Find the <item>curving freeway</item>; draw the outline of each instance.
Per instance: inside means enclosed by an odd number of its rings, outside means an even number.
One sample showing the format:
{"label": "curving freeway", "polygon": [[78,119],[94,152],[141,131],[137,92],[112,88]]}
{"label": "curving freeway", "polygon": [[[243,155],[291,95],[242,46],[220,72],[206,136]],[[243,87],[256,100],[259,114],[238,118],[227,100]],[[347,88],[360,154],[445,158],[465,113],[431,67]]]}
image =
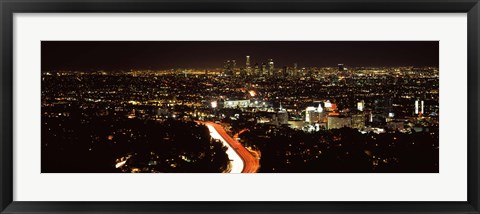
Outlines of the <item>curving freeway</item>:
{"label": "curving freeway", "polygon": [[[228,144],[236,153],[241,159],[243,163],[243,168],[240,173],[254,173],[258,171],[260,164],[259,165],[259,160],[252,155],[244,146],[236,140],[230,137],[225,131],[221,125],[211,122],[201,121],[197,121],[195,122],[201,123],[205,125],[210,129],[212,129],[212,128],[219,134],[223,141],[228,143]],[[234,172],[237,170],[233,170],[230,172]]]}
{"label": "curving freeway", "polygon": [[242,173],[242,172],[244,168],[244,162],[243,160],[238,154],[230,145],[217,131],[213,126],[205,124],[208,129],[209,129],[210,135],[213,139],[219,140],[226,148],[227,146],[227,150],[225,151],[228,156],[229,162],[228,168],[223,172],[226,173]]}

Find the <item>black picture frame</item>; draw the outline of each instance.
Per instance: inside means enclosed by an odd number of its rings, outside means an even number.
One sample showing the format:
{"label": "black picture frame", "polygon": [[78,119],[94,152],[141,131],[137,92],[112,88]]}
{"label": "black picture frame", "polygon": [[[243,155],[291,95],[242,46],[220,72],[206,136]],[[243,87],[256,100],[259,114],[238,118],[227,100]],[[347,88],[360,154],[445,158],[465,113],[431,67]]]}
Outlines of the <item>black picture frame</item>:
{"label": "black picture frame", "polygon": [[[154,213],[254,213],[375,213],[480,213],[479,202],[479,111],[479,61],[479,23],[480,6],[477,0],[334,0],[232,0],[228,1],[216,0],[89,0],[82,1],[53,0],[0,0],[1,20],[0,29],[1,33],[0,84],[1,95],[0,148],[0,189],[0,213]],[[187,12],[200,13],[206,12],[215,13],[221,12],[234,13],[255,13],[260,12],[273,13],[277,12],[320,13],[326,12],[333,13],[345,12],[352,13],[468,13],[468,19],[468,201],[464,202],[25,202],[13,201],[13,118],[14,107],[13,101],[13,13],[99,13],[130,13],[134,12],[151,13],[183,13]]]}

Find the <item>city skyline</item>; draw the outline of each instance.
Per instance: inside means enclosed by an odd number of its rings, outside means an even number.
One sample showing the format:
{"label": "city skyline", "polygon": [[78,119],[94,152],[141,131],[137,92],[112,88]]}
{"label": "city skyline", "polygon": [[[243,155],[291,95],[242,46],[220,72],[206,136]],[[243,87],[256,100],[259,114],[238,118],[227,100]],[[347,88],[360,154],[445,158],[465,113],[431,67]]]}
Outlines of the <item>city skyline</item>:
{"label": "city skyline", "polygon": [[179,41],[42,41],[42,71],[53,70],[119,70],[142,69],[154,69],[158,70],[180,68],[222,68],[224,60],[236,60],[238,64],[245,65],[245,56],[250,56],[251,66],[264,63],[273,58],[277,67],[292,66],[295,62],[301,67],[333,67],[341,63],[351,67],[381,67],[404,66],[439,66],[439,48],[439,41],[294,41]]}
{"label": "city skyline", "polygon": [[[391,60],[398,62],[426,62],[438,57],[438,42],[297,42],[206,42],[101,42],[54,42],[59,49],[52,55],[52,42],[42,43],[42,62],[52,60],[53,55],[63,55],[43,66],[48,67],[60,67],[70,65],[102,65],[102,69],[41,70],[42,161],[42,173],[439,173],[439,77],[440,73],[438,65],[396,66],[353,66],[352,60],[387,63]],[[175,64],[216,63],[213,69],[173,67],[169,69],[125,69],[128,64],[140,66],[151,65],[152,61]],[[324,67],[309,67],[305,62],[318,62],[320,58],[329,64]],[[326,57],[339,55],[346,57],[335,59]],[[107,65],[115,65],[118,69],[106,69]],[[258,60],[258,55],[269,55],[264,59]],[[323,52],[314,51],[324,46]],[[207,46],[212,48],[200,54]],[[188,54],[178,57],[188,49]],[[161,58],[156,52],[164,53]]]}

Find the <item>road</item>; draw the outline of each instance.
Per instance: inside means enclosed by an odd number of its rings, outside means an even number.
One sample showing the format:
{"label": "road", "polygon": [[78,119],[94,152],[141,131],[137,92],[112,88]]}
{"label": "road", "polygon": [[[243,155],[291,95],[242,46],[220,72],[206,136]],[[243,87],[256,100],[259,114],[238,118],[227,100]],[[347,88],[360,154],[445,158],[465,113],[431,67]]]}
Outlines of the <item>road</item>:
{"label": "road", "polygon": [[230,137],[225,131],[221,125],[212,122],[198,121],[196,121],[203,124],[207,126],[208,127],[213,127],[218,134],[220,135],[223,140],[229,144],[232,149],[236,152],[243,162],[244,167],[241,171],[241,173],[255,173],[258,171],[260,164],[259,165],[259,160],[252,155],[244,146],[236,140]]}
{"label": "road", "polygon": [[[230,145],[217,131],[212,125],[207,124],[204,123],[202,124],[206,125],[210,132],[210,136],[214,139],[221,141],[224,146],[228,149],[225,151],[228,156],[229,162],[229,164],[228,169],[223,173],[242,173],[242,172],[244,168],[244,162],[243,160],[235,150],[234,148],[230,146]],[[200,120],[196,122],[200,123]]]}

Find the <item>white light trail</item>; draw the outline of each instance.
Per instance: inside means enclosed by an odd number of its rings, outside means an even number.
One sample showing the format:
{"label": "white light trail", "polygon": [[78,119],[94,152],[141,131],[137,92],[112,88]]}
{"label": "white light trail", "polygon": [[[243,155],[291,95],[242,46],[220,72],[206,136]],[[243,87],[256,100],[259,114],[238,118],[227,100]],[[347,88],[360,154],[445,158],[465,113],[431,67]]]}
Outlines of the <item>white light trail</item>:
{"label": "white light trail", "polygon": [[210,132],[210,134],[212,138],[220,140],[223,144],[225,146],[228,148],[226,152],[230,160],[231,165],[231,169],[230,173],[242,173],[243,167],[244,169],[244,164],[241,158],[237,153],[221,136],[215,129],[212,125],[207,125],[208,128]]}
{"label": "white light trail", "polygon": [[116,164],[115,167],[117,168],[121,167],[125,164],[127,160],[123,160],[125,161],[122,161]]}

